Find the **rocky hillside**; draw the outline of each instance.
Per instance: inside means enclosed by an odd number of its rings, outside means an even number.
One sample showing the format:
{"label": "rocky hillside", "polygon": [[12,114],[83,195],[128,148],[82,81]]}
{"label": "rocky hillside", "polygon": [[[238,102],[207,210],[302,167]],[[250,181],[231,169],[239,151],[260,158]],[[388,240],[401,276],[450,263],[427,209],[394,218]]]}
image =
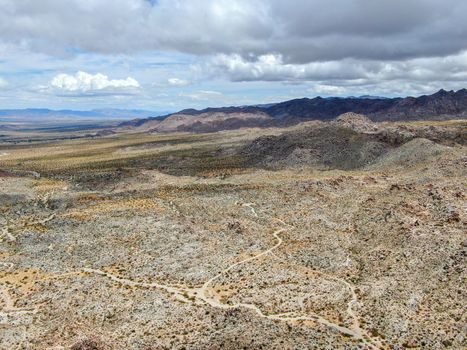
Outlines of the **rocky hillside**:
{"label": "rocky hillside", "polygon": [[388,140],[381,140],[375,135],[358,133],[350,128],[327,124],[308,126],[277,136],[267,136],[258,138],[242,150],[242,155],[248,159],[251,166],[260,166],[273,169],[309,166],[320,169],[354,169],[364,167],[394,147]]}
{"label": "rocky hillside", "polygon": [[398,163],[402,158],[414,163],[438,152],[450,149],[446,146],[466,145],[467,141],[466,127],[462,123],[433,125],[421,125],[413,124],[409,125],[390,123],[375,123],[364,116],[352,113],[347,113],[330,122],[320,122],[306,123],[280,135],[267,136],[259,137],[241,150],[240,155],[248,159],[249,165],[275,169],[282,168],[310,166],[319,169],[339,169],[346,170],[366,168],[375,164]]}

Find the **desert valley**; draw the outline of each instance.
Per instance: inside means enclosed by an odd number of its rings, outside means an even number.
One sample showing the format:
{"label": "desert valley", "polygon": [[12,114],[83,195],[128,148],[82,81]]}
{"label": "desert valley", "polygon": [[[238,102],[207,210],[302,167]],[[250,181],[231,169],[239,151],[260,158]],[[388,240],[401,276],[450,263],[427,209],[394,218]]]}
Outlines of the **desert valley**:
{"label": "desert valley", "polygon": [[0,0],[0,350],[466,350],[467,342],[467,0]]}
{"label": "desert valley", "polygon": [[465,290],[461,286],[465,278],[465,228],[466,120],[397,122],[374,122],[362,115],[348,113],[330,121],[310,121],[287,127],[244,128],[209,133],[141,131],[141,126],[120,126],[103,135],[56,141],[38,132],[36,142],[24,142],[16,131],[2,144],[0,161],[1,231],[0,300],[1,348],[62,349],[259,349],[338,348],[349,349],[462,348],[465,341]]}

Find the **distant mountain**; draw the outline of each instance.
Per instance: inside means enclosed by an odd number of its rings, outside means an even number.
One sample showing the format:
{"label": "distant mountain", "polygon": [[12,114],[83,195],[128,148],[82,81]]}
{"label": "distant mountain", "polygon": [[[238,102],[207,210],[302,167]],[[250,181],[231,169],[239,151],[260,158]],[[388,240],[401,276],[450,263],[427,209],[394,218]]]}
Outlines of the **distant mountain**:
{"label": "distant mountain", "polygon": [[181,111],[173,114],[199,115],[210,113],[227,113],[225,114],[234,113],[252,113],[261,112],[268,107],[254,106],[242,106],[240,107],[228,107],[212,108],[208,108],[200,110],[192,109],[186,109]]}
{"label": "distant mountain", "polygon": [[147,118],[153,116],[162,114],[159,112],[142,110],[107,109],[96,109],[88,111],[66,110],[34,109],[5,109],[0,111],[0,121],[12,121],[37,122],[55,120],[79,119],[80,120],[119,119]]}
{"label": "distant mountain", "polygon": [[393,103],[388,109],[377,111],[368,115],[375,120],[401,120],[424,119],[436,119],[467,118],[467,90],[463,89],[456,91],[447,91],[442,89],[432,95],[424,95],[417,98],[413,97],[409,97],[401,99],[392,99]]}
{"label": "distant mountain", "polygon": [[311,99],[306,98],[293,100],[277,104],[267,109],[267,113],[277,119],[302,120],[327,120],[332,119],[346,112],[352,112],[366,115],[375,121],[394,120],[446,119],[457,118],[467,118],[467,90],[463,89],[456,92],[441,90],[434,94],[427,96],[399,98],[378,98],[374,97],[368,98],[348,98],[326,99],[319,97]]}
{"label": "distant mountain", "polygon": [[363,99],[389,99],[386,97],[377,96],[367,95],[361,95],[363,96],[359,96],[358,98]]}
{"label": "distant mountain", "polygon": [[134,128],[144,131],[163,133],[174,132],[213,132],[223,130],[229,130],[238,129],[244,127],[263,127],[275,125],[276,120],[260,109],[251,107],[245,108],[228,107],[215,109],[211,108],[202,111],[192,110],[186,110],[167,116],[155,118],[141,119],[121,123],[119,127]]}
{"label": "distant mountain", "polygon": [[344,113],[351,112],[365,115],[374,121],[406,121],[427,119],[434,120],[467,118],[467,89],[456,91],[441,90],[431,95],[425,95],[417,97],[395,98],[388,98],[373,96],[347,97],[348,98],[334,97],[324,98],[320,97],[295,99],[279,103],[271,104],[235,107],[208,108],[201,110],[187,109],[171,114],[142,110],[98,109],[87,111],[37,109],[7,110],[0,110],[0,123],[21,124],[27,123],[40,125],[53,122],[73,123],[79,120],[84,121],[93,120],[101,122],[106,121],[127,120],[117,125],[121,128],[152,132],[210,132],[248,127],[287,126],[310,120],[331,120]]}
{"label": "distant mountain", "polygon": [[394,99],[373,99],[351,98],[337,98],[333,99],[317,97],[312,99],[307,98],[291,100],[277,104],[267,109],[267,113],[276,119],[293,121],[296,120],[329,120],[347,112],[351,112],[369,115],[378,111],[390,108],[394,102]]}
{"label": "distant mountain", "polygon": [[351,112],[365,115],[374,121],[428,120],[459,119],[467,118],[467,90],[463,89],[456,92],[441,90],[432,95],[424,95],[419,97],[391,98],[368,96],[341,98],[324,98],[320,97],[296,99],[274,104],[236,107],[209,108],[201,110],[191,109],[186,109],[176,113],[155,118],[139,119],[122,123],[121,127],[131,127],[154,132],[167,132],[180,131],[203,132],[215,131],[245,127],[286,126],[309,120],[331,120],[344,113]]}

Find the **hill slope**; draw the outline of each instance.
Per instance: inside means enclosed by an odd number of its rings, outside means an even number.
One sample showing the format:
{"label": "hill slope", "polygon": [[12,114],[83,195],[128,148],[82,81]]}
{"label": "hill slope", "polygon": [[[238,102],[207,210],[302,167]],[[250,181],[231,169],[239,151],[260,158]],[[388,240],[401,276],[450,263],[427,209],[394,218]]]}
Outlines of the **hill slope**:
{"label": "hill slope", "polygon": [[451,126],[447,123],[435,126],[417,125],[407,125],[392,123],[375,123],[363,116],[351,113],[347,113],[330,122],[319,122],[305,123],[279,135],[265,136],[260,137],[244,147],[239,154],[246,159],[250,166],[258,166],[273,169],[304,167],[311,167],[319,169],[335,169],[348,170],[365,168],[374,164],[389,166],[400,164],[414,164],[448,149],[446,146],[465,145],[467,141],[466,127],[459,123]]}

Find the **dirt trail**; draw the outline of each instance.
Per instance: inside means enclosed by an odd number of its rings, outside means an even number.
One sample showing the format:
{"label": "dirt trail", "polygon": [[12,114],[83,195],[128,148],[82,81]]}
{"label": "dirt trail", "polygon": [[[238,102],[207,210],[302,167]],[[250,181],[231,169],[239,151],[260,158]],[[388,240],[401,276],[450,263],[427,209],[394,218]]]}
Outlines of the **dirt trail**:
{"label": "dirt trail", "polygon": [[26,308],[19,308],[15,307],[15,302],[10,295],[6,289],[0,289],[0,299],[2,299],[4,305],[0,311],[0,325],[5,324],[10,324],[19,316],[27,314],[35,314],[39,312],[39,307],[37,306]]}
{"label": "dirt trail", "polygon": [[[352,326],[348,327],[342,326],[326,319],[317,314],[313,313],[310,315],[301,315],[296,312],[277,314],[265,314],[257,305],[244,303],[226,304],[221,302],[209,293],[209,286],[215,281],[236,267],[243,264],[250,262],[268,254],[280,247],[283,243],[283,239],[279,235],[287,230],[283,228],[276,231],[272,234],[277,241],[277,243],[268,249],[254,256],[242,260],[232,264],[204,283],[201,287],[189,288],[177,287],[159,283],[152,283],[138,282],[128,279],[119,277],[109,272],[97,269],[85,268],[83,271],[107,277],[113,281],[128,286],[147,288],[154,288],[163,290],[174,296],[177,300],[199,304],[207,304],[213,307],[223,309],[231,309],[244,308],[252,311],[260,317],[273,320],[288,322],[310,321],[322,324],[343,334],[353,337],[367,345],[370,349],[377,350],[385,348],[380,341],[370,336],[366,331],[361,328],[360,322],[353,309],[353,305],[359,301],[355,292],[355,287],[345,280],[335,277],[319,271],[313,270],[316,273],[328,279],[332,280],[345,284],[351,293],[352,297],[348,304],[346,311],[352,320]],[[242,205],[250,208],[255,216],[258,216],[251,203]],[[285,225],[292,227],[279,219],[274,219]]]}
{"label": "dirt trail", "polygon": [[254,207],[253,208],[254,203],[246,203],[242,205],[242,206],[250,208],[250,209],[255,217],[258,217],[258,215]]}
{"label": "dirt trail", "polygon": [[[352,329],[338,325],[316,314],[309,316],[298,315],[297,313],[265,314],[260,308],[253,304],[242,303],[230,304],[225,304],[209,295],[209,285],[226,273],[238,266],[259,258],[271,252],[279,247],[284,242],[279,236],[280,233],[285,231],[285,229],[281,229],[273,233],[274,237],[277,239],[277,243],[272,247],[252,257],[242,260],[231,265],[206,282],[200,288],[183,288],[170,286],[158,283],[153,283],[137,282],[130,279],[122,278],[108,272],[98,269],[84,268],[83,272],[92,273],[106,277],[115,282],[128,286],[160,289],[165,291],[172,295],[177,299],[184,302],[192,302],[206,304],[216,308],[225,309],[232,309],[243,308],[251,310],[261,317],[269,319],[289,322],[310,321],[321,323],[342,333],[356,338],[365,342],[363,335]],[[372,348],[378,349],[376,346]]]}
{"label": "dirt trail", "polygon": [[248,262],[259,258],[265,255],[278,248],[283,242],[279,235],[281,233],[285,231],[285,229],[281,229],[274,232],[273,235],[276,238],[277,242],[274,246],[254,256],[245,259],[235,263],[231,265],[212,278],[206,282],[204,284],[199,290],[202,295],[207,298],[207,289],[210,284],[214,281],[234,268],[238,266]]}
{"label": "dirt trail", "polygon": [[[252,311],[260,317],[272,320],[287,322],[311,321],[324,325],[345,335],[353,337],[367,345],[371,349],[376,350],[384,348],[380,341],[371,337],[362,327],[358,317],[352,308],[358,301],[354,286],[344,280],[316,270],[311,271],[327,279],[342,283],[348,288],[352,296],[348,304],[346,311],[352,320],[352,325],[347,327],[335,323],[315,313],[309,313],[305,315],[295,312],[276,314],[265,314],[257,305],[245,303],[227,304],[222,302],[211,293],[213,283],[217,280],[237,267],[267,255],[280,247],[284,241],[279,235],[287,230],[282,227],[271,234],[277,242],[269,248],[255,255],[233,263],[208,280],[201,287],[183,287],[154,282],[150,283],[134,281],[100,269],[85,268],[80,271],[69,272],[64,274],[50,277],[45,279],[57,278],[85,273],[102,276],[122,285],[134,287],[159,289],[166,292],[181,302],[205,305],[221,309],[232,309],[243,308]],[[0,293],[0,297],[4,302],[4,306],[0,312],[0,323],[7,321],[13,317],[25,314],[36,314],[40,307],[28,308],[16,308],[8,292],[4,288]],[[258,217],[252,202],[241,205],[250,208],[254,216]],[[54,219],[55,214],[43,219],[36,223],[45,223]],[[294,227],[275,217],[273,220],[280,222],[283,226]],[[8,237],[9,230],[4,227],[2,231],[3,235]]]}
{"label": "dirt trail", "polygon": [[40,219],[33,221],[23,222],[19,224],[8,225],[8,223],[4,223],[0,233],[0,243],[5,236],[10,242],[17,242],[17,237],[13,233],[21,232],[27,229],[27,227],[38,225],[43,225],[52,220],[56,218],[56,214],[52,214],[44,219]]}

